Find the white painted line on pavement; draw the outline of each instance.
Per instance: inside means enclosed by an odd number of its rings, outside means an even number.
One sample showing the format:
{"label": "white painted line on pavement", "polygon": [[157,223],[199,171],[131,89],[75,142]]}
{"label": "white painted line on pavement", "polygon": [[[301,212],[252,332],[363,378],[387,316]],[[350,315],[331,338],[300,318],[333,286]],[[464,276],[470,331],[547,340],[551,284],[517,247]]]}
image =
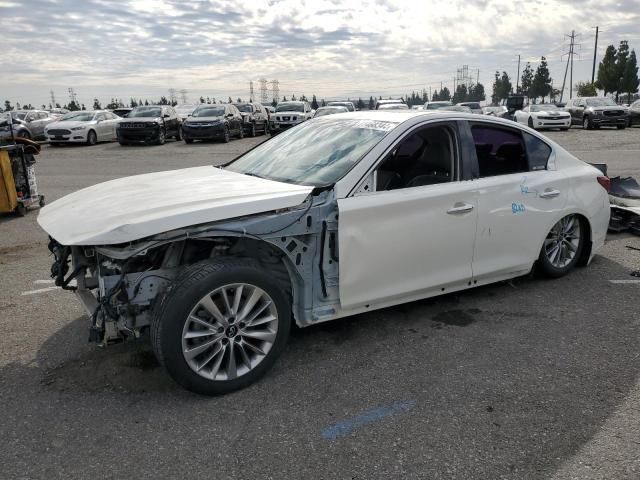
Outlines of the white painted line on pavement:
{"label": "white painted line on pavement", "polygon": [[31,295],[42,293],[46,292],[60,289],[60,287],[54,286],[50,287],[45,288],[28,291],[22,292],[21,294],[22,296]]}
{"label": "white painted line on pavement", "polygon": [[608,281],[614,284],[640,284],[640,279],[638,280],[610,280]]}
{"label": "white painted line on pavement", "polygon": [[54,278],[49,280],[36,280],[32,283],[37,284],[54,284],[55,282]]}

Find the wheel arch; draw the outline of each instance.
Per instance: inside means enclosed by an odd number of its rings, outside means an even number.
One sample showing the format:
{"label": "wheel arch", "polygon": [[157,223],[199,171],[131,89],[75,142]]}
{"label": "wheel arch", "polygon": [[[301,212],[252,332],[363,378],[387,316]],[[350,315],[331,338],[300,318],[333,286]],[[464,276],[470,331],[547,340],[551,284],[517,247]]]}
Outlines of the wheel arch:
{"label": "wheel arch", "polygon": [[585,244],[578,260],[578,266],[583,266],[587,265],[591,256],[592,249],[593,227],[586,213],[577,209],[572,210],[562,211],[560,216],[554,216],[547,226],[539,243],[541,249],[544,245],[545,238],[555,224],[563,218],[569,215],[576,215],[584,225],[588,226],[584,230],[586,235],[584,240]]}

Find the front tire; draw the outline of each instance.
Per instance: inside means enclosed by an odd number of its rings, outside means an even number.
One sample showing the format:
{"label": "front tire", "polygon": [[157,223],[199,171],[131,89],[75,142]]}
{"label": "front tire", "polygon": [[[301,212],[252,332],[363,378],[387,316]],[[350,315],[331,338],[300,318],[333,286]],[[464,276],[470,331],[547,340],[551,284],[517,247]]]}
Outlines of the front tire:
{"label": "front tire", "polygon": [[593,124],[590,117],[586,116],[583,119],[583,128],[586,130],[590,130],[593,128]]}
{"label": "front tire", "polygon": [[530,128],[534,129],[534,126],[533,121],[531,117],[530,116],[527,123]]}
{"label": "front tire", "polygon": [[156,142],[157,145],[164,145],[166,141],[166,134],[164,130],[164,129],[161,128],[159,132],[157,141]]}
{"label": "front tire", "polygon": [[291,322],[291,305],[282,287],[253,260],[228,257],[197,263],[186,268],[164,294],[154,312],[151,327],[151,337],[154,351],[159,361],[175,381],[192,392],[204,395],[223,394],[249,386],[263,376],[273,364],[287,343]]}
{"label": "front tire", "polygon": [[225,143],[229,143],[230,141],[230,133],[229,128],[230,127],[226,126],[224,128],[223,138],[223,142]]}
{"label": "front tire", "polygon": [[87,135],[87,145],[92,146],[97,144],[97,135],[95,131],[91,130],[90,130]]}
{"label": "front tire", "polygon": [[178,128],[175,137],[174,137],[176,141],[181,141],[182,139],[182,135],[181,128]]}
{"label": "front tire", "polygon": [[576,266],[581,257],[585,242],[586,222],[577,216],[572,214],[564,217],[556,223],[546,237],[540,252],[537,264],[537,269],[542,275],[552,278],[557,278],[565,275]]}

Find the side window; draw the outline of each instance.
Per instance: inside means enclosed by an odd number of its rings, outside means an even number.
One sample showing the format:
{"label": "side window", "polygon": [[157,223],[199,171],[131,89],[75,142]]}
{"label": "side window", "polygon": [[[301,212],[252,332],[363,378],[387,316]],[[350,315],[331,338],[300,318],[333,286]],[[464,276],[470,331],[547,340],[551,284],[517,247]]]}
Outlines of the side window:
{"label": "side window", "polygon": [[39,117],[40,119],[44,119],[48,118],[48,114],[45,112],[39,112]]}
{"label": "side window", "polygon": [[376,191],[383,191],[422,186],[450,182],[454,179],[454,169],[456,153],[456,147],[455,134],[452,129],[446,126],[432,126],[418,129],[403,139],[381,163],[376,171]]}
{"label": "side window", "polygon": [[480,178],[491,176],[504,175],[529,171],[522,134],[517,130],[484,125],[472,125],[471,129],[477,155],[479,170]]}
{"label": "side window", "polygon": [[105,115],[101,113],[99,114],[97,114],[95,118],[97,122],[98,121],[102,121],[105,120]]}
{"label": "side window", "polygon": [[532,135],[527,133],[523,133],[530,171],[542,170],[546,170],[548,161],[552,150],[545,142]]}

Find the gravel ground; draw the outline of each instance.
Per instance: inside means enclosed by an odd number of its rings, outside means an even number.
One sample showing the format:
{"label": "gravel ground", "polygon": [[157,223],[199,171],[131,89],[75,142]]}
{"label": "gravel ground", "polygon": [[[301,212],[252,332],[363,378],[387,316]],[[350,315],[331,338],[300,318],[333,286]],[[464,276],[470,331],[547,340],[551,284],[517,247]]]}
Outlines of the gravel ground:
{"label": "gravel ground", "polygon": [[[609,280],[630,279],[629,272],[640,267],[640,253],[625,247],[640,247],[640,238],[613,234],[590,266],[554,282],[528,277],[294,331],[286,352],[262,381],[247,389],[224,397],[202,398],[180,389],[161,371],[147,345],[130,343],[100,350],[87,343],[87,319],[75,298],[68,292],[46,289],[50,264],[45,237],[31,212],[26,218],[0,217],[0,436],[0,478],[142,478],[485,479],[640,479],[640,325],[638,284],[612,284]],[[43,149],[37,168],[40,189],[50,201],[85,186],[132,174],[225,162],[261,141],[263,137],[224,144],[185,144],[172,142],[160,147],[121,147],[117,144]],[[575,128],[567,132],[550,132],[549,136],[586,161],[609,163],[611,175],[640,175],[640,129],[587,131]]]}

